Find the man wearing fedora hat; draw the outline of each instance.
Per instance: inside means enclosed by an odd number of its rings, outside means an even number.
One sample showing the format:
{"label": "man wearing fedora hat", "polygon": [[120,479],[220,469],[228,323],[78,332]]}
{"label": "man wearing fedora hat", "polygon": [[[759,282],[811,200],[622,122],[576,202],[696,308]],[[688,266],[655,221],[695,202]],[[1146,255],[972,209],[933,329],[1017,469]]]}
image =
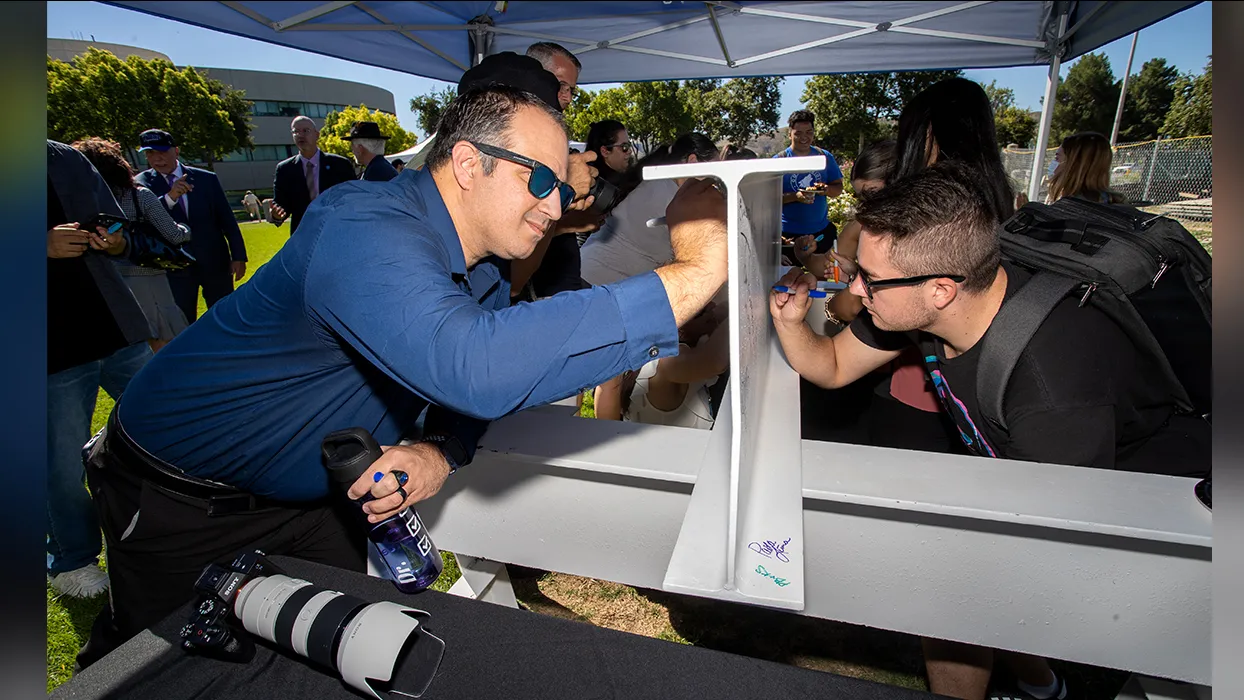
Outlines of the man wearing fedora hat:
{"label": "man wearing fedora hat", "polygon": [[391,137],[381,134],[377,123],[370,121],[355,122],[349,134],[342,139],[351,142],[351,150],[357,162],[363,167],[362,180],[375,181],[389,181],[398,175],[397,171],[384,157],[386,140]]}

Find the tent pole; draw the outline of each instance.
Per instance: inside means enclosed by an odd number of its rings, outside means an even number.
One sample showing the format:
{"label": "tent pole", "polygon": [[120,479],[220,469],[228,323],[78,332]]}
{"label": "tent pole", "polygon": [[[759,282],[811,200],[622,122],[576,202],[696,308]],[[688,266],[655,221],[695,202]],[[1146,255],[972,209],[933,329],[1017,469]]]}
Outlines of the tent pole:
{"label": "tent pole", "polygon": [[1112,149],[1116,146],[1120,128],[1122,116],[1126,99],[1126,93],[1128,86],[1130,74],[1136,48],[1139,31],[1133,34],[1129,56],[1122,83],[1120,95],[1113,127],[1110,142]]}
{"label": "tent pole", "polygon": [[1062,40],[1067,28],[1068,14],[1064,13],[1059,20],[1058,36],[1051,50],[1051,60],[1038,135],[1028,190],[1028,201],[1037,201],[1041,184],[1041,178],[1044,168],[1044,156],[1049,143],[1053,112],[1057,91],[1061,66]]}

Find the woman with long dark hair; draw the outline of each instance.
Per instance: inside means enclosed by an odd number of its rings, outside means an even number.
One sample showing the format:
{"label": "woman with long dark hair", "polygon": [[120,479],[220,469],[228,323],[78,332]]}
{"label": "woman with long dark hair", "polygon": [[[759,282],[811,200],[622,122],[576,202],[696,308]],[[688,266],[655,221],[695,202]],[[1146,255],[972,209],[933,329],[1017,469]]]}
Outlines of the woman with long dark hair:
{"label": "woman with long dark hair", "polygon": [[979,177],[977,185],[985,195],[1000,222],[1010,218],[1015,209],[1015,200],[997,143],[992,111],[988,96],[978,83],[962,78],[951,78],[939,82],[920,93],[905,106],[899,118],[897,139],[899,149],[894,180],[901,179],[921,171],[933,163],[945,160],[956,160],[969,166]]}
{"label": "woman with long dark hair", "polygon": [[[71,144],[93,164],[110,189],[128,219],[135,220],[140,215],[154,226],[171,243],[184,243],[190,239],[190,230],[183,225],[175,222],[157,196],[148,189],[137,184],[134,178],[135,172],[123,155],[119,144],[99,138],[91,138]],[[151,329],[150,347],[156,352],[169,342],[189,324],[174,299],[164,270],[141,267],[125,260],[118,259],[113,262],[142,308]]]}
{"label": "woman with long dark hair", "polygon": [[656,269],[673,258],[668,227],[647,227],[648,220],[665,216],[665,210],[682,183],[683,179],[646,181],[642,179],[643,168],[648,166],[716,160],[719,152],[715,144],[705,135],[693,132],[681,136],[671,144],[659,146],[617,180],[619,202],[599,230],[590,237],[580,250],[582,279],[595,286],[606,284]]}
{"label": "woman with long dark hair", "polygon": [[623,174],[629,170],[635,155],[635,150],[625,126],[618,120],[603,120],[591,124],[585,143],[585,152],[597,152],[597,159],[591,164],[598,169],[598,176],[616,185]]}
{"label": "woman with long dark hair", "polygon": [[[654,270],[673,259],[669,229],[664,226],[648,227],[647,221],[665,216],[665,210],[685,179],[646,181],[642,179],[643,167],[716,160],[720,151],[706,135],[692,132],[681,136],[671,144],[659,146],[632,167],[617,181],[619,202],[599,230],[590,237],[580,250],[582,279],[594,286],[608,284]],[[620,419],[623,391],[623,377],[616,377],[595,389],[595,399],[599,416]]]}

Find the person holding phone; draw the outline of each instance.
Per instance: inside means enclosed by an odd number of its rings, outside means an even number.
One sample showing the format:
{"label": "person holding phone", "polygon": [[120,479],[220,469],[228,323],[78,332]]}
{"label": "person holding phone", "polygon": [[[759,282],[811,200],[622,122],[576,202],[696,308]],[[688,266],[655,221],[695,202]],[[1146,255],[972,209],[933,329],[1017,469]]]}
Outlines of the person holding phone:
{"label": "person holding phone", "polygon": [[47,309],[48,313],[47,400],[48,469],[47,476],[47,575],[52,587],[65,596],[84,597],[100,594],[108,585],[108,576],[97,566],[102,544],[99,520],[84,482],[84,469],[80,451],[89,438],[96,399],[101,387],[117,400],[133,376],[153,356],[147,344],[148,326],[145,316],[112,261],[128,251],[123,212],[100,175],[83,154],[63,143],[47,140]]}
{"label": "person holding phone", "polygon": [[197,261],[186,269],[168,273],[168,281],[176,302],[190,324],[198,317],[198,299],[200,287],[208,308],[233,291],[235,283],[241,281],[246,273],[247,254],[241,232],[217,175],[209,171],[184,165],[179,158],[179,150],[172,135],[159,129],[149,129],[140,135],[140,152],[144,154],[151,168],[136,175],[136,182],[160,197],[175,221],[188,226],[192,234],[188,248]]}
{"label": "person holding phone", "polygon": [[773,157],[800,157],[823,154],[826,159],[825,169],[811,172],[790,173],[783,176],[782,218],[783,254],[793,260],[793,250],[790,241],[799,236],[812,235],[819,238],[816,252],[823,254],[832,249],[837,233],[836,227],[828,218],[828,199],[836,198],[843,193],[843,175],[834,156],[826,150],[814,146],[814,114],[807,110],[798,110],[790,115],[788,121],[791,146]]}

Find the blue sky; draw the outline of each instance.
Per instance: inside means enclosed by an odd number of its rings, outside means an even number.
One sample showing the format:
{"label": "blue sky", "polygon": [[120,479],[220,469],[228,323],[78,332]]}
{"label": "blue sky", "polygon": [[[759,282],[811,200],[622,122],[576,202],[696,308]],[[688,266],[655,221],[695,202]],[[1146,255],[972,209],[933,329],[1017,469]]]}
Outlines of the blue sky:
{"label": "blue sky", "polygon": [[[166,54],[178,65],[274,71],[345,79],[377,86],[393,92],[402,127],[419,132],[415,118],[408,110],[409,98],[443,87],[445,83],[317,55],[229,35],[94,2],[48,2],[47,37],[52,38],[75,38],[139,46]],[[1132,73],[1137,72],[1146,60],[1161,56],[1182,72],[1200,73],[1211,50],[1211,25],[1212,3],[1205,2],[1140,32]],[[1045,88],[1046,67],[1030,67],[965,71],[968,77],[986,84],[993,80],[1015,90],[1018,106],[1037,110]],[[782,115],[798,109],[806,77],[789,77],[782,86]],[[1131,39],[1129,35],[1103,47],[1117,77],[1125,69]]]}

